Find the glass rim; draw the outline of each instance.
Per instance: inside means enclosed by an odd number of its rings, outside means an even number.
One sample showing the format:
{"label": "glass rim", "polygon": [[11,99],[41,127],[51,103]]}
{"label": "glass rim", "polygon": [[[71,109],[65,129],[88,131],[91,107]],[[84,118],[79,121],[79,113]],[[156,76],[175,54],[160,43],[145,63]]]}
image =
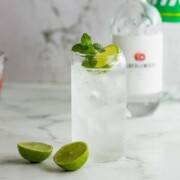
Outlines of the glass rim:
{"label": "glass rim", "polygon": [[124,54],[121,50],[119,53],[108,55],[104,55],[90,54],[85,54],[77,52],[73,52],[73,54],[78,56],[81,57],[87,57],[87,56],[96,58],[103,57],[110,57],[119,56],[123,56]]}
{"label": "glass rim", "polygon": [[105,72],[112,71],[110,70],[116,67],[114,66],[113,66],[109,68],[88,68],[84,67],[86,71],[98,73],[99,72]]}

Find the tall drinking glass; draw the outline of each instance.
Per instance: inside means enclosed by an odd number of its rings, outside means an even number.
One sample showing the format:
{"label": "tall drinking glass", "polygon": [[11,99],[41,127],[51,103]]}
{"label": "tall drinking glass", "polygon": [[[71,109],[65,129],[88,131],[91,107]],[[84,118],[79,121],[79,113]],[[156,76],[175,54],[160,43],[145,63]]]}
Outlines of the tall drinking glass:
{"label": "tall drinking glass", "polygon": [[106,62],[108,62],[108,68],[86,68],[82,66],[82,62],[86,59],[87,55],[79,54],[74,54],[72,64],[71,74],[72,82],[72,91],[71,89],[72,97],[72,141],[82,141],[86,142],[89,146],[90,156],[89,158],[91,162],[105,162],[117,160],[124,156],[125,137],[126,123],[126,64],[124,56],[122,53],[106,56],[100,58],[96,56],[92,58],[96,61],[104,60],[106,57]]}

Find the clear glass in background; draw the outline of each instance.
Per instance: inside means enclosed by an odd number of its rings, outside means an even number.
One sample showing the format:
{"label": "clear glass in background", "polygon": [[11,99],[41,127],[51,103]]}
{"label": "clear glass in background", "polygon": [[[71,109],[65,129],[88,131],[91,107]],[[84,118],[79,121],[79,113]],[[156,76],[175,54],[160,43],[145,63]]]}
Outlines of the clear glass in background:
{"label": "clear glass in background", "polygon": [[[105,162],[117,160],[124,156],[126,123],[126,64],[124,56],[121,52],[120,54],[112,55],[107,57],[112,66],[111,68],[103,69],[88,69],[82,66],[82,62],[85,58],[85,55],[75,54],[72,62],[71,77],[72,108],[72,141],[84,141],[88,144],[90,152],[90,156],[89,158],[91,162]],[[116,60],[114,63],[114,58]]]}
{"label": "clear glass in background", "polygon": [[157,108],[159,103],[162,91],[162,79],[163,41],[161,29],[161,18],[159,13],[156,8],[151,5],[145,0],[125,0],[121,5],[117,11],[111,23],[113,38],[113,42],[119,44],[123,51],[127,61],[127,107],[130,113],[130,117],[138,117],[152,114]]}
{"label": "clear glass in background", "polygon": [[4,64],[7,59],[4,52],[0,51],[0,95],[2,90],[3,84],[3,78],[4,68]]}
{"label": "clear glass in background", "polygon": [[158,9],[161,14],[163,22],[164,43],[164,84],[165,92],[163,97],[166,98],[180,101],[180,49],[180,1],[178,0],[168,0],[170,1],[164,0],[149,0],[149,2],[153,4]]}

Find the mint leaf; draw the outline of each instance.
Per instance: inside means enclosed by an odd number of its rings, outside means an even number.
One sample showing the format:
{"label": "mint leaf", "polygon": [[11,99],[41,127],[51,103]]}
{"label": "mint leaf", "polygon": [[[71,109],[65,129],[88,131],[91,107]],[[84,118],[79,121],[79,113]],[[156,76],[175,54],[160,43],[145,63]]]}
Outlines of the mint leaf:
{"label": "mint leaf", "polygon": [[87,59],[86,59],[82,62],[82,66],[86,68],[90,68],[89,60]]}
{"label": "mint leaf", "polygon": [[77,52],[84,54],[91,54],[92,55],[96,53],[96,52],[93,46],[92,45],[88,46],[84,46],[86,47],[82,46],[79,42],[79,44],[77,44],[72,47],[72,51]]}
{"label": "mint leaf", "polygon": [[97,61],[93,58],[95,57],[92,56],[88,57],[90,67],[92,68],[96,68],[95,67],[97,63]]}
{"label": "mint leaf", "polygon": [[72,51],[76,52],[83,53],[84,49],[83,51],[83,47],[80,43],[78,44],[77,44],[72,47]]}
{"label": "mint leaf", "polygon": [[93,45],[94,49],[101,53],[105,51],[104,47],[100,44],[98,43],[94,43]]}
{"label": "mint leaf", "polygon": [[94,58],[94,56],[86,56],[86,59],[82,62],[82,66],[86,68],[95,68],[95,67],[97,63],[97,62]]}
{"label": "mint leaf", "polygon": [[87,46],[92,45],[91,37],[86,33],[85,32],[81,38],[81,45],[83,46]]}
{"label": "mint leaf", "polygon": [[85,55],[86,54],[92,54],[92,55],[96,53],[96,52],[93,46],[91,45],[92,46],[88,46],[84,47],[83,51]]}

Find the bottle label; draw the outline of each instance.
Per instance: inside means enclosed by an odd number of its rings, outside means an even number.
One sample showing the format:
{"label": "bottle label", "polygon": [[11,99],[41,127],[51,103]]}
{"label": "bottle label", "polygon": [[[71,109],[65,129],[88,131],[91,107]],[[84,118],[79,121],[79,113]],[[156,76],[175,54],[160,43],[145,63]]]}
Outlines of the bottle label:
{"label": "bottle label", "polygon": [[155,6],[159,11],[162,17],[162,20],[165,22],[180,22],[180,0],[149,0],[149,2]]}
{"label": "bottle label", "polygon": [[119,44],[126,58],[127,64],[127,92],[129,96],[146,95],[162,92],[162,69],[163,47],[163,37],[162,33],[157,33],[159,34],[152,35],[130,36],[124,36],[114,35],[113,38],[113,42]]}

